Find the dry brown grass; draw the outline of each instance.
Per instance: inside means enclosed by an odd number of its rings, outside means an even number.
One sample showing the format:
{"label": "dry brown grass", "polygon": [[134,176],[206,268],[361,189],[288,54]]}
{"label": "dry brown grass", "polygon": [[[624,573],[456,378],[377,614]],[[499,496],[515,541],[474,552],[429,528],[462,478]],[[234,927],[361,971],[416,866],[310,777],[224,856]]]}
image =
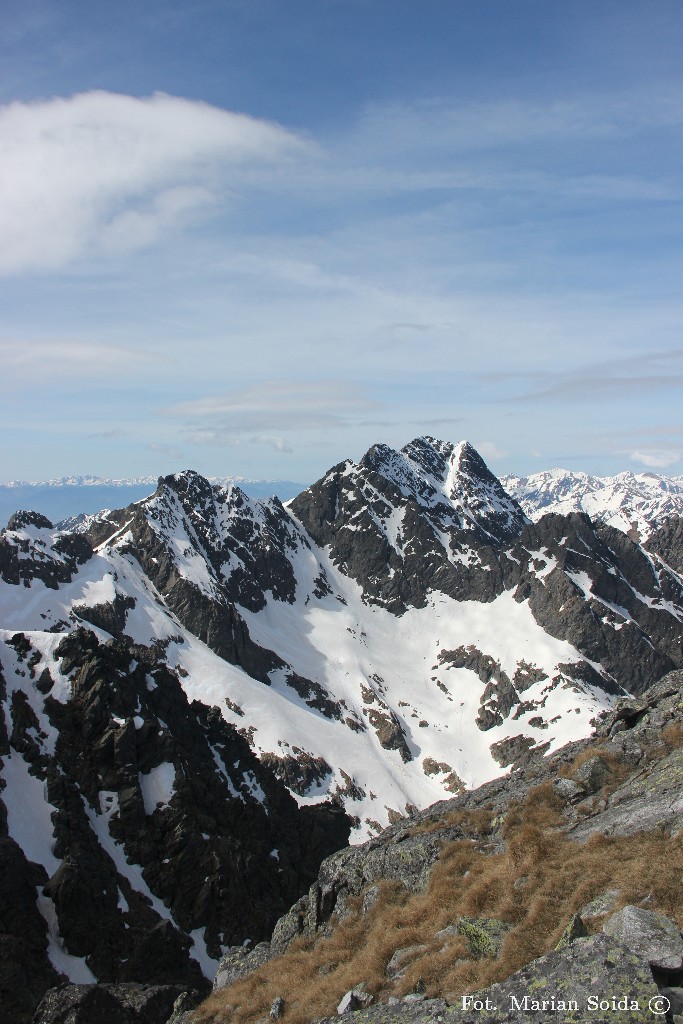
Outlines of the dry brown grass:
{"label": "dry brown grass", "polygon": [[[555,946],[571,916],[607,889],[616,888],[621,894],[616,908],[648,898],[648,907],[660,910],[683,926],[679,884],[683,867],[683,836],[672,838],[658,831],[627,837],[593,836],[585,845],[572,842],[555,827],[562,821],[559,802],[549,783],[532,790],[524,803],[510,808],[505,821],[506,849],[501,853],[488,853],[481,841],[466,839],[447,845],[433,871],[427,891],[411,895],[396,883],[382,883],[379,897],[369,914],[361,915],[359,898],[352,915],[335,927],[330,937],[299,942],[284,955],[243,980],[211,996],[198,1012],[201,1022],[252,1024],[267,1015],[274,998],[281,995],[286,1001],[284,1024],[301,1024],[333,1013],[344,992],[362,981],[376,997],[400,996],[414,990],[419,981],[429,996],[441,995],[454,1002],[461,995],[501,980]],[[463,915],[497,918],[512,925],[497,959],[473,959],[462,936],[436,938],[436,933]],[[423,943],[427,948],[408,968],[403,978],[394,981],[386,978],[385,969],[395,949]]]}
{"label": "dry brown grass", "polygon": [[578,753],[569,765],[565,765],[560,768],[558,774],[562,777],[573,779],[581,766],[597,756],[606,763],[612,774],[622,776],[629,771],[628,767],[616,753],[604,747],[588,747],[582,751]]}
{"label": "dry brown grass", "polygon": [[661,740],[669,751],[679,748],[683,745],[683,724],[678,721],[672,721],[667,724],[662,731],[661,736]]}
{"label": "dry brown grass", "polygon": [[562,777],[576,780],[576,775],[581,766],[593,758],[598,757],[606,764],[610,773],[601,789],[602,798],[608,797],[613,793],[624,783],[631,773],[632,769],[618,754],[604,747],[588,747],[577,754],[571,763],[560,768],[558,774]]}
{"label": "dry brown grass", "polygon": [[459,827],[469,836],[483,837],[489,835],[493,829],[493,811],[487,807],[481,808],[450,811],[446,814],[411,829],[411,834],[417,834],[432,833],[446,828]]}

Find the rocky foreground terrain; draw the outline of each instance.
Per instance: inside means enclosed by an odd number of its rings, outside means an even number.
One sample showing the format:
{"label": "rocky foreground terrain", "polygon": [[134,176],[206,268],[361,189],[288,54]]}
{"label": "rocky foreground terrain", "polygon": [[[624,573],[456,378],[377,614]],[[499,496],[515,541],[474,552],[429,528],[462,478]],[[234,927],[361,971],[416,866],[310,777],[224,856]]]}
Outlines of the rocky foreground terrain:
{"label": "rocky foreground terrain", "polygon": [[683,956],[681,884],[683,869],[683,672],[675,670],[638,698],[622,698],[589,739],[569,744],[546,758],[541,750],[525,754],[509,775],[408,817],[365,844],[339,851],[324,861],[314,885],[276,924],[269,942],[233,946],[222,959],[211,996],[199,1005],[200,992],[129,986],[63,986],[49,992],[34,1016],[34,1024],[84,1024],[99,1016],[116,1024],[215,1024],[281,1020],[285,1024],[346,1017],[357,1024],[521,1024],[525,1020],[623,1024],[627,1021],[683,1020]]}

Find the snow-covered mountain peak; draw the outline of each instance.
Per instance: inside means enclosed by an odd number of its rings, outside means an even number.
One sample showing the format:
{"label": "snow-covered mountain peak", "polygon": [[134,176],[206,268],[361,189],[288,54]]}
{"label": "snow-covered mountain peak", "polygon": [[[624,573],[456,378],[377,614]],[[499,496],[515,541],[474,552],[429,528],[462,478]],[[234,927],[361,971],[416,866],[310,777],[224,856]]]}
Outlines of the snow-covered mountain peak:
{"label": "snow-covered mountain peak", "polygon": [[53,525],[48,518],[37,512],[30,510],[18,510],[11,517],[7,525],[8,531],[15,532],[30,527],[49,530],[53,529]]}
{"label": "snow-covered mountain peak", "polygon": [[549,512],[565,515],[573,511],[580,511],[643,540],[649,536],[654,526],[668,516],[683,516],[683,477],[666,478],[650,472],[636,473],[626,471],[611,477],[602,477],[560,469],[553,469],[524,477],[508,476],[501,479],[506,490],[518,500],[528,516],[534,521]]}
{"label": "snow-covered mountain peak", "polygon": [[[424,607],[430,593],[437,591],[461,598],[470,593],[475,575],[478,598],[490,600],[496,574],[494,550],[517,538],[527,521],[519,505],[509,497],[478,455],[467,443],[456,445],[423,436],[397,451],[384,444],[373,446],[358,463],[342,462],[290,503],[289,509],[312,539],[329,554],[334,565],[362,586],[365,600],[402,615],[408,607]],[[479,570],[484,563],[490,567],[482,574]]]}
{"label": "snow-covered mountain peak", "polygon": [[458,478],[462,470],[472,458],[479,459],[483,475],[487,473],[486,466],[467,440],[456,444],[427,436],[422,436],[402,447],[401,452],[414,468],[417,473],[433,490],[433,501],[443,501],[450,504],[456,496],[458,485]]}
{"label": "snow-covered mountain peak", "polygon": [[517,502],[506,493],[477,451],[466,440],[456,444],[427,436],[413,439],[398,452],[385,445],[376,445],[368,451],[357,467],[346,467],[345,475],[373,484],[378,492],[394,506],[406,504],[382,484],[382,479],[397,488],[402,497],[426,510],[433,510],[435,525],[441,530],[457,529],[476,532],[498,541],[508,540],[519,532],[527,520]]}
{"label": "snow-covered mountain peak", "polygon": [[401,450],[416,464],[422,467],[426,474],[445,482],[453,468],[470,459],[479,460],[485,472],[487,470],[483,461],[471,444],[466,440],[456,443],[435,438],[429,435],[425,435],[415,439],[404,446]]}

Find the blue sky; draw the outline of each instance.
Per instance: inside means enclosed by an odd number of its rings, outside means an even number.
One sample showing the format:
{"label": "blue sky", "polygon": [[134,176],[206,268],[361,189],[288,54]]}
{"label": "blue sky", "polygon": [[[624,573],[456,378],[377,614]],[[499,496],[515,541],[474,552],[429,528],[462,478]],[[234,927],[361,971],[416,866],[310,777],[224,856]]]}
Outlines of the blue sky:
{"label": "blue sky", "polygon": [[2,455],[0,480],[46,478],[75,473],[132,476],[194,467],[203,472],[311,481],[344,457],[358,457],[377,440],[399,446],[421,433],[475,443],[495,472],[527,472],[559,465],[601,474],[627,469],[683,473],[681,237],[683,186],[683,8],[677,0],[570,0],[163,0],[116,3],[0,0],[0,327]]}

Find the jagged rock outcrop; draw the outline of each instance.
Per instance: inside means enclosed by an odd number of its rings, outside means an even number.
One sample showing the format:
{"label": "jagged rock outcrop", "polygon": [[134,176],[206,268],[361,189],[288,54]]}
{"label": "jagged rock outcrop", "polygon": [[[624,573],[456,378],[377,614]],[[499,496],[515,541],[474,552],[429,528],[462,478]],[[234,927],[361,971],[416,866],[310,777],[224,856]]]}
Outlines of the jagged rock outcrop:
{"label": "jagged rock outcrop", "polygon": [[656,523],[646,542],[645,547],[658,556],[666,563],[679,573],[683,572],[683,515],[669,516]]}
{"label": "jagged rock outcrop", "polygon": [[111,1024],[167,1024],[177,1001],[185,991],[179,987],[171,985],[144,986],[135,984],[93,985],[64,984],[51,990],[44,996],[33,1017],[32,1024],[92,1024],[97,1020]]}
{"label": "jagged rock outcrop", "polygon": [[309,891],[277,922],[271,938],[271,955],[283,953],[297,937],[328,933],[333,913],[337,919],[344,919],[349,897],[357,896],[377,880],[396,879],[408,890],[416,891],[424,887],[428,879],[430,870],[439,856],[443,843],[463,837],[465,833],[457,827],[446,826],[431,833],[412,835],[403,823],[385,830],[380,838],[363,845],[344,850],[323,862],[317,879]]}
{"label": "jagged rock outcrop", "polygon": [[[403,1001],[390,1006],[372,1007],[353,1019],[360,1024],[426,1024],[434,1020],[450,1024],[522,1024],[526,1021],[547,1022],[555,1019],[580,1024],[625,1024],[629,1021],[644,1024],[652,1021],[652,1007],[661,996],[646,963],[625,945],[605,935],[597,935],[570,943],[564,950],[549,953],[513,975],[504,982],[462,997],[459,1005],[446,1006],[442,1001]],[[319,1024],[332,1024],[333,1018],[324,1018]]]}
{"label": "jagged rock outcrop", "polygon": [[45,517],[31,511],[21,511],[12,516],[5,531],[0,531],[0,579],[11,585],[29,587],[32,580],[38,580],[54,591],[62,584],[69,583],[82,565],[92,557],[93,551],[88,539],[81,535],[59,534],[53,539],[53,526]]}
{"label": "jagged rock outcrop", "polygon": [[249,974],[262,966],[275,955],[270,942],[260,942],[254,946],[247,944],[232,947],[225,952],[219,964],[213,984],[214,989],[220,989]]}
{"label": "jagged rock outcrop", "polygon": [[77,965],[99,983],[202,987],[227,944],[268,936],[277,917],[311,881],[323,856],[347,842],[350,825],[341,809],[330,804],[299,809],[282,784],[258,761],[246,741],[216,710],[188,700],[177,677],[159,658],[158,650],[101,640],[82,627],[62,639],[54,649],[55,660],[37,673],[43,657],[23,633],[11,637],[19,675],[33,674],[41,689],[14,689],[9,706],[12,734],[1,738],[5,778],[0,804],[5,831],[22,836],[22,803],[34,787],[44,788],[50,815],[32,841],[32,864],[12,838],[0,839],[7,912],[0,945],[2,998],[18,1001],[17,1022],[24,1020],[44,990],[60,981],[51,965],[59,949],[69,952],[62,963]]}

